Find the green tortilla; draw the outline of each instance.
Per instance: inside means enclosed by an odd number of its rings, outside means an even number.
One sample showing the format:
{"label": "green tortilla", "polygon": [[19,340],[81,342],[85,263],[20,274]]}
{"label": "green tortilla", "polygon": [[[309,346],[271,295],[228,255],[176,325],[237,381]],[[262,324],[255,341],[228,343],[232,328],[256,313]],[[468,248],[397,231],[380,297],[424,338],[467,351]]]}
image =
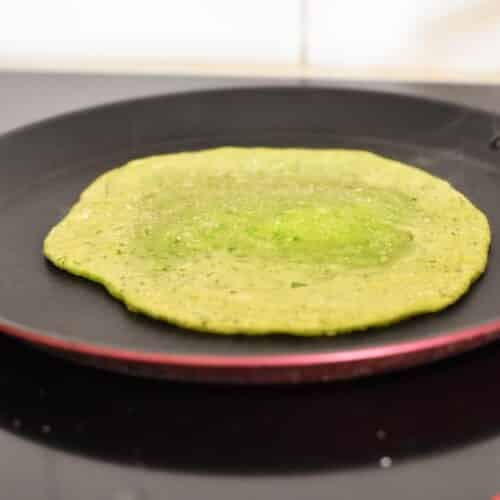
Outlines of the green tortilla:
{"label": "green tortilla", "polygon": [[165,155],[136,160],[103,174],[88,187],[66,217],[51,230],[44,243],[44,253],[56,266],[104,285],[110,293],[133,310],[189,329],[220,334],[262,334],[329,335],[390,324],[414,315],[438,311],[458,300],[485,270],[490,242],[490,230],[486,216],[449,184],[419,169],[363,151],[249,148],[225,148]]}

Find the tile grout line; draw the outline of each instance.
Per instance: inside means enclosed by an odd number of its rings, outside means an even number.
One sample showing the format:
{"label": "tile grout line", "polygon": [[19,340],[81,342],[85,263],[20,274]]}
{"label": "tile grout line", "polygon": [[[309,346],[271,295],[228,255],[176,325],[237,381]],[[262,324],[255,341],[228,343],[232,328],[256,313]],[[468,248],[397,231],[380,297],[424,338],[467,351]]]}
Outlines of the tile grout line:
{"label": "tile grout line", "polygon": [[309,0],[300,0],[300,34],[299,57],[299,64],[300,76],[306,79],[308,67],[309,39]]}

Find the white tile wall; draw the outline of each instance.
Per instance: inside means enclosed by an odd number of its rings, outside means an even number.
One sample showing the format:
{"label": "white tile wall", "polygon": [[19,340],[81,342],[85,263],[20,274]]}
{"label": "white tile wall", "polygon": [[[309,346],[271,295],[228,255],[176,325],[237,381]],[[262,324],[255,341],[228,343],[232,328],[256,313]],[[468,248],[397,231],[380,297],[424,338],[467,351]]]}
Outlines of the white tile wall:
{"label": "white tile wall", "polygon": [[311,67],[328,67],[342,74],[405,74],[423,78],[435,75],[462,75],[466,77],[500,77],[500,0],[382,0],[372,1],[356,0],[308,0],[308,62]]}
{"label": "white tile wall", "polygon": [[215,59],[225,61],[296,63],[300,37],[300,0],[261,0],[243,1],[219,0],[139,0],[2,0],[0,13],[0,59],[31,57],[48,58],[71,57],[99,58],[104,57],[137,58]]}
{"label": "white tile wall", "polygon": [[186,63],[189,70],[234,72],[243,68],[256,73],[330,75],[339,77],[475,80],[500,80],[500,0],[162,0],[0,0],[0,67],[44,67],[67,69],[114,69],[135,71],[145,67],[167,72]]}

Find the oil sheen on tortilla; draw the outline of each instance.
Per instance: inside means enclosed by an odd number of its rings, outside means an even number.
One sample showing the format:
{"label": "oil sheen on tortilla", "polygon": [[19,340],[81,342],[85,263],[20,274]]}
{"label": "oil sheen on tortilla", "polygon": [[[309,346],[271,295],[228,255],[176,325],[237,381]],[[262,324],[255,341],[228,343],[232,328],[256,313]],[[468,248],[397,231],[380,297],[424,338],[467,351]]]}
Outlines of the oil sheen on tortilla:
{"label": "oil sheen on tortilla", "polygon": [[196,152],[177,153],[134,160],[99,177],[83,193],[68,215],[50,231],[44,243],[44,253],[56,266],[104,285],[113,296],[124,302],[129,309],[193,330],[221,334],[258,334],[331,335],[394,323],[410,316],[439,311],[458,300],[486,268],[491,234],[486,216],[446,182],[418,169],[365,151],[226,147]]}

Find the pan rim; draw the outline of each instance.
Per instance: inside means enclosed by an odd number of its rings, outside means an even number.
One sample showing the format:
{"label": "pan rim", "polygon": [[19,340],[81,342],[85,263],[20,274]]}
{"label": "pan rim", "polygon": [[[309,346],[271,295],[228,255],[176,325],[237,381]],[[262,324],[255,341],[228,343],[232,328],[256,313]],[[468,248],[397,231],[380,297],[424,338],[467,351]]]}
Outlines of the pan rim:
{"label": "pan rim", "polygon": [[220,87],[216,88],[180,91],[169,93],[160,93],[128,99],[117,99],[107,103],[89,106],[61,113],[8,129],[0,134],[0,141],[43,127],[73,118],[83,117],[91,113],[112,111],[123,106],[140,104],[168,98],[174,99],[183,98],[187,99],[199,96],[213,96],[228,93],[232,94],[248,92],[272,92],[276,93],[287,92],[309,93],[314,92],[332,92],[351,93],[378,98],[398,99],[407,102],[411,101],[416,104],[425,104],[446,107],[451,111],[460,111],[468,113],[474,113],[478,116],[500,118],[500,113],[495,113],[476,108],[470,105],[464,105],[434,97],[425,97],[407,93],[368,89],[338,85],[331,87],[320,85],[314,81],[308,84],[299,83],[295,84],[263,85],[247,85],[235,87]]}
{"label": "pan rim", "polygon": [[437,351],[448,346],[453,346],[454,353],[466,350],[469,345],[473,346],[485,343],[500,335],[500,317],[480,324],[461,329],[450,331],[441,335],[424,339],[401,342],[384,346],[330,352],[291,354],[252,355],[248,356],[236,355],[227,356],[221,355],[159,353],[124,349],[104,344],[65,339],[55,334],[28,328],[0,317],[0,331],[14,337],[46,347],[74,354],[81,354],[122,361],[162,365],[169,365],[189,367],[253,368],[264,367],[298,367],[353,363],[394,359],[410,355],[416,356]]}

